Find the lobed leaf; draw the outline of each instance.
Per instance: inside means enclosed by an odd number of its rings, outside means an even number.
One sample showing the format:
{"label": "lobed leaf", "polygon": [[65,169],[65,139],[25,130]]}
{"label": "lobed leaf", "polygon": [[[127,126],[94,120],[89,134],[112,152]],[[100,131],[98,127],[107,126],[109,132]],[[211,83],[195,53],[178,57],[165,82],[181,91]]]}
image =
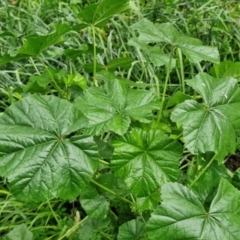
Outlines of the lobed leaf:
{"label": "lobed leaf", "polygon": [[92,137],[79,135],[72,137],[68,137],[68,135],[85,125],[85,119],[79,111],[69,102],[53,96],[42,96],[35,95],[24,98],[23,100],[11,105],[0,118],[0,175],[7,177],[10,183],[10,191],[19,198],[28,201],[38,201],[53,197],[60,197],[66,199],[71,199],[75,197],[80,193],[81,187],[89,181],[93,175],[97,167],[98,151],[95,143]]}
{"label": "lobed leaf", "polygon": [[88,124],[86,125],[85,134],[98,135],[108,131],[113,131],[120,135],[122,135],[127,132],[132,118],[139,121],[144,122],[149,122],[152,117],[152,110],[157,109],[159,105],[156,97],[153,93],[149,91],[145,91],[128,89],[126,85],[121,81],[117,79],[112,79],[114,80],[107,81],[104,87],[100,88],[90,88],[85,91],[83,96],[81,96],[75,100],[75,106],[82,111],[84,115],[88,118]]}
{"label": "lobed leaf", "polygon": [[0,58],[0,66],[6,64],[7,62],[20,60],[21,59],[26,58],[30,56],[38,56],[38,55],[49,47],[56,44],[61,42],[64,40],[63,35],[71,31],[78,31],[86,27],[86,24],[79,24],[72,27],[66,24],[57,24],[56,27],[55,32],[42,36],[32,36],[28,37],[26,41],[23,45],[18,51],[16,56],[11,56],[10,54],[6,54]]}
{"label": "lobed leaf", "polygon": [[183,135],[186,146],[191,153],[196,154],[208,152],[213,152],[217,153],[219,158],[222,159],[229,153],[234,153],[236,146],[236,135],[235,131],[240,128],[239,118],[240,120],[240,111],[236,110],[240,108],[240,90],[235,79],[232,78],[228,79],[216,79],[206,74],[200,74],[196,76],[196,78],[186,82],[191,86],[203,97],[203,105],[194,100],[188,100],[176,106],[171,117],[172,121],[184,124],[183,125]]}
{"label": "lobed leaf", "polygon": [[81,20],[90,25],[94,25],[95,27],[104,28],[105,26],[108,22],[114,15],[122,12],[129,8],[129,0],[120,0],[116,1],[108,0],[103,0],[99,2],[88,6],[78,15]]}
{"label": "lobed leaf", "polygon": [[155,24],[146,19],[142,19],[142,20],[132,25],[133,29],[139,32],[138,42],[149,43],[155,43],[164,42],[180,48],[184,55],[185,54],[189,61],[194,62],[192,63],[197,63],[203,60],[218,63],[219,61],[219,55],[218,51],[216,47],[203,46],[200,40],[190,37],[184,35],[178,32],[176,28],[170,23]]}
{"label": "lobed leaf", "polygon": [[3,237],[3,240],[23,240],[21,239],[27,240],[31,240],[33,239],[33,235],[32,232],[30,232],[25,224],[20,224],[22,225],[19,225],[15,227],[13,227],[15,228]]}
{"label": "lobed leaf", "polygon": [[83,222],[78,229],[75,235],[76,239],[83,240],[101,240],[102,235],[98,233],[100,232],[104,232],[108,227],[109,229],[110,220],[109,218],[103,219],[91,219],[90,217],[86,217]]}
{"label": "lobed leaf", "polygon": [[133,46],[142,50],[148,55],[150,61],[156,66],[160,66],[167,65],[168,67],[170,60],[171,62],[171,68],[174,68],[176,65],[176,59],[171,58],[160,49],[160,47],[154,47],[150,46],[143,42],[139,40],[139,38],[134,37],[136,38],[131,38],[128,43],[128,45]]}
{"label": "lobed leaf", "polygon": [[93,219],[97,219],[99,218],[104,219],[107,217],[109,210],[109,205],[108,201],[93,188],[92,188],[89,186],[87,186],[82,193],[80,198],[80,202],[83,208],[89,216]]}
{"label": "lobed leaf", "polygon": [[216,78],[228,78],[232,77],[238,79],[236,80],[240,81],[240,62],[224,61],[217,64],[215,64],[210,70],[211,75]]}
{"label": "lobed leaf", "polygon": [[222,179],[219,185],[218,190],[216,195],[211,203],[209,210],[205,209],[203,204],[199,200],[198,196],[186,187],[177,183],[166,183],[162,188],[162,204],[153,213],[147,224],[147,232],[149,239],[156,240],[160,238],[175,240],[185,239],[198,240],[229,239],[227,240],[239,240],[240,232],[239,226],[240,222],[240,194],[238,190],[233,187],[230,183]]}
{"label": "lobed leaf", "polygon": [[179,162],[182,152],[182,146],[175,141],[167,137],[164,133],[159,130],[144,131],[140,129],[134,129],[122,136],[116,136],[113,140],[114,151],[111,163],[111,168],[115,175],[124,179],[132,194],[139,197],[143,197],[148,196],[166,182],[174,181],[178,178],[179,172],[179,167],[178,169]]}
{"label": "lobed leaf", "polygon": [[141,239],[141,238],[145,233],[145,225],[140,221],[136,219],[129,221],[123,224],[119,227],[119,234],[118,232],[117,240],[132,240]]}

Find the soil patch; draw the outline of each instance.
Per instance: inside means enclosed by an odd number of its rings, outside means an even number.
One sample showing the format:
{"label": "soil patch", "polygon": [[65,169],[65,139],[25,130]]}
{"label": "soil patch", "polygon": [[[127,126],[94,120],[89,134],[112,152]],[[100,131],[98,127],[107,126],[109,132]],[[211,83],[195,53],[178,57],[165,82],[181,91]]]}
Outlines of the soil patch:
{"label": "soil patch", "polygon": [[235,172],[239,167],[240,169],[240,152],[236,152],[235,154],[231,155],[229,155],[226,162],[225,161],[225,165],[231,172]]}

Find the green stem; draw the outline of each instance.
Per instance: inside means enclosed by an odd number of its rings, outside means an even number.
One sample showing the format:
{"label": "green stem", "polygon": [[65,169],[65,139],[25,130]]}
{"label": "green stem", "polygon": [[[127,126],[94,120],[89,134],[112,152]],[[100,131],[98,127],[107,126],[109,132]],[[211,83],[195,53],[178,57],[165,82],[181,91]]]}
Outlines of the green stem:
{"label": "green stem", "polygon": [[200,63],[196,63],[197,67],[199,72],[203,73],[204,72],[202,67],[201,67]]}
{"label": "green stem", "polygon": [[69,73],[72,74],[73,73],[72,66],[72,62],[70,58],[69,59]]}
{"label": "green stem", "polygon": [[91,28],[92,28],[93,42],[93,82],[96,87],[98,86],[98,83],[96,77],[96,69],[97,61],[96,46],[96,34],[94,25],[92,25]]}
{"label": "green stem", "polygon": [[99,159],[99,162],[105,165],[110,165],[110,163],[105,161],[101,159]]}
{"label": "green stem", "polygon": [[91,182],[102,189],[112,194],[113,195],[114,195],[120,199],[130,204],[132,204],[134,203],[124,197],[119,196],[117,193],[111,190],[100,184],[92,179]]}
{"label": "green stem", "polygon": [[52,214],[52,215],[56,221],[58,225],[60,224],[57,216],[53,210],[50,202],[48,198],[47,203],[48,205]]}
{"label": "green stem", "polygon": [[216,153],[205,167],[200,173],[191,183],[189,186],[190,189],[199,179],[206,171],[210,166],[215,159],[215,158],[217,154]]}
{"label": "green stem", "polygon": [[39,75],[41,75],[39,71],[32,58],[31,56],[30,59],[30,60],[34,68],[38,74]]}
{"label": "green stem", "polygon": [[180,83],[182,88],[182,92],[185,93],[185,86],[184,79],[185,81],[184,76],[184,70],[183,63],[182,52],[180,48],[177,48],[178,55],[179,59],[180,71]]}
{"label": "green stem", "polygon": [[5,190],[0,190],[0,194],[11,195],[10,192],[9,192]]}
{"label": "green stem", "polygon": [[63,236],[58,239],[59,240],[65,239],[64,238],[69,236],[76,231],[83,222],[87,220],[88,216],[85,217],[85,218],[76,224],[66,232]]}
{"label": "green stem", "polygon": [[38,58],[40,62],[41,62],[45,69],[48,73],[51,79],[53,84],[61,98],[65,98],[63,93],[62,92],[61,88],[60,88],[52,75],[48,68],[39,56]]}
{"label": "green stem", "polygon": [[[142,215],[142,213],[138,211],[139,215],[142,220],[145,225],[146,223],[146,222]],[[133,196],[132,195],[131,193],[130,195],[132,200],[135,205],[136,202]]]}
{"label": "green stem", "polygon": [[170,54],[169,62],[167,66],[167,72],[165,80],[163,92],[162,97],[160,108],[159,112],[158,113],[157,121],[159,122],[162,116],[163,107],[165,99],[167,89],[168,85],[168,83],[171,71],[171,66],[173,54],[173,48]]}
{"label": "green stem", "polygon": [[104,138],[103,141],[106,141],[104,142],[108,141],[109,137],[111,136],[111,132],[109,131]]}

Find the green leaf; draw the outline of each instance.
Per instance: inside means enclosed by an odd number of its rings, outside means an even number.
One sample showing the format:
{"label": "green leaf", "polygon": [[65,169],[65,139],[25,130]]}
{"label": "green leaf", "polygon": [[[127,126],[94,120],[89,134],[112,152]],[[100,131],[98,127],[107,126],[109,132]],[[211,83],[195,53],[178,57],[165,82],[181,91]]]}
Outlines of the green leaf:
{"label": "green leaf", "polygon": [[[131,67],[131,63],[133,62],[133,59],[129,57],[130,58],[120,58],[111,60],[106,66],[98,63],[96,65],[96,71],[98,72],[106,70],[112,72],[113,72],[118,68],[122,68],[127,69]],[[83,69],[88,73],[92,73],[94,68],[94,63],[88,63],[83,65]]]}
{"label": "green leaf", "polygon": [[153,213],[147,224],[147,233],[150,240],[159,240],[159,238],[164,237],[164,239],[178,240],[182,239],[201,240],[226,239],[231,240],[238,240],[240,235],[240,194],[238,190],[233,187],[230,183],[225,180],[221,180],[218,190],[216,195],[211,203],[209,210],[205,210],[204,206],[199,200],[198,196],[186,187],[176,183],[167,183],[162,188],[162,204]]}
{"label": "green leaf", "polygon": [[144,131],[140,129],[134,129],[123,136],[117,136],[113,139],[114,153],[111,162],[111,168],[115,175],[124,179],[132,194],[139,197],[144,197],[149,195],[156,190],[163,184],[170,181],[174,181],[178,178],[179,172],[179,160],[182,154],[182,148],[179,143],[167,137],[163,132],[156,130]]}
{"label": "green leaf", "polygon": [[[84,70],[88,73],[92,73],[94,68],[94,63],[89,63],[85,64],[82,66]],[[96,71],[98,72],[104,70],[106,70],[106,67],[104,65],[100,64],[97,63],[96,66]]]}
{"label": "green leaf", "polygon": [[11,32],[5,31],[1,32],[0,33],[1,38],[3,36],[15,37],[16,39],[17,36]]}
{"label": "green leaf", "polygon": [[184,124],[183,125],[183,135],[186,146],[191,153],[196,154],[208,152],[213,152],[217,153],[219,158],[222,159],[229,153],[234,153],[236,146],[236,137],[235,130],[240,128],[239,120],[240,118],[240,112],[235,110],[240,108],[240,90],[235,79],[216,79],[206,74],[200,74],[196,76],[196,78],[186,82],[191,86],[203,97],[203,105],[193,100],[188,100],[176,106],[171,117],[172,121]]}
{"label": "green leaf", "polygon": [[140,128],[140,129],[148,131],[151,130],[158,130],[156,129],[163,131],[165,133],[171,133],[172,130],[170,126],[164,123],[156,121],[157,120],[153,120],[151,123],[147,123],[135,122],[132,124],[132,127]]}
{"label": "green leaf", "polygon": [[30,232],[25,224],[20,224],[22,225],[19,225],[15,227],[14,228],[14,229],[3,237],[3,240],[32,240],[33,238],[33,234]]}
{"label": "green leaf", "polygon": [[227,78],[231,77],[236,78],[239,82],[240,80],[240,62],[225,61],[223,62],[222,62],[213,66],[210,70],[210,72],[213,77],[220,78]]}
{"label": "green leaf", "polygon": [[185,94],[180,91],[178,91],[174,93],[167,102],[166,107],[167,108],[173,107],[174,106],[185,101],[185,100],[189,100],[192,99],[190,96]]}
{"label": "green leaf", "polygon": [[117,80],[121,80],[125,85],[131,88],[140,89],[151,89],[151,84],[145,83],[141,82],[143,81],[135,82],[128,79],[124,78],[114,75],[115,74],[111,72],[104,70],[106,71],[101,71],[96,73],[96,77],[98,80],[102,80],[106,82],[107,81],[111,81],[115,79]]}
{"label": "green leaf", "polygon": [[48,69],[41,74],[42,75],[35,76],[31,76],[28,83],[27,84],[23,86],[23,91],[26,93],[45,93],[49,90],[48,85],[52,80],[50,74],[53,76],[58,72],[55,69],[49,68]]}
{"label": "green leaf", "polygon": [[32,56],[37,56],[42,52],[48,48],[48,47],[61,42],[64,40],[63,35],[71,31],[78,31],[86,27],[86,24],[79,24],[72,27],[66,24],[58,24],[57,26],[56,24],[56,28],[55,32],[49,34],[44,36],[34,36],[28,37],[26,42],[23,45],[18,51],[16,56],[12,56],[8,54],[6,54],[1,58],[0,59],[0,66],[5,64],[6,63],[11,61],[15,61]]}
{"label": "green leaf", "polygon": [[168,65],[170,61],[171,60],[171,68],[174,68],[176,65],[176,61],[175,59],[170,59],[170,57],[161,50],[160,47],[154,47],[150,46],[145,43],[141,41],[137,38],[133,38],[129,40],[128,44],[131,46],[133,46],[140,49],[145,52],[148,56],[150,61],[156,66],[159,66]]}
{"label": "green leaf", "polygon": [[63,78],[63,79],[65,83],[68,87],[73,86],[77,86],[84,90],[85,89],[87,88],[87,82],[86,78],[82,75],[78,73],[74,74],[70,74],[66,76],[68,77]]}
{"label": "green leaf", "polygon": [[77,135],[69,138],[68,135],[77,130],[86,124],[86,120],[78,110],[69,102],[53,96],[44,96],[32,95],[10,106],[0,118],[0,175],[7,177],[10,183],[10,191],[19,198],[28,201],[38,201],[53,197],[60,197],[66,199],[71,199],[77,196],[80,192],[82,186],[89,182],[97,167],[98,154],[96,145],[92,137]]}
{"label": "green leaf", "polygon": [[100,137],[95,136],[94,139],[98,147],[99,154],[101,158],[107,159],[111,158],[113,152],[113,148],[111,144],[107,142],[102,141],[101,142]]}
{"label": "green leaf", "polygon": [[[93,45],[91,44],[83,44],[85,45],[81,45],[78,49],[69,49],[69,48],[64,50],[64,54],[69,58],[72,59],[76,59],[77,57],[81,57],[83,54],[87,54],[88,53],[92,54],[94,50],[93,49]],[[97,47],[96,49],[96,53],[103,53],[103,49]]]}
{"label": "green leaf", "polygon": [[[125,195],[129,194],[128,190],[127,189],[126,184],[118,178],[117,178],[110,172],[109,172],[100,176],[97,180],[98,183],[111,190],[118,193],[118,195]],[[99,189],[98,191],[102,193],[103,195],[109,199],[113,200],[118,198],[114,195],[105,191],[100,188]]]}
{"label": "green leaf", "polygon": [[71,28],[69,25],[65,24],[60,24],[56,26],[56,31],[53,33],[45,36],[41,36],[29,37],[22,47],[18,50],[18,53],[21,54],[25,54],[31,56],[35,56],[39,55],[39,54],[50,46],[58,43],[63,41],[63,35],[71,30]]}
{"label": "green leaf", "polygon": [[108,0],[103,0],[99,2],[88,6],[78,15],[81,20],[90,25],[94,25],[95,27],[104,28],[105,26],[112,17],[116,14],[118,14],[128,9],[129,5],[129,0],[120,0],[116,1]]}
{"label": "green leaf", "polygon": [[[217,161],[214,161],[201,176],[198,180],[192,187],[192,190],[198,195],[202,202],[204,202],[209,196],[214,188],[217,187],[221,179],[222,178],[229,179],[229,175],[227,173],[226,167],[223,165],[219,165]],[[198,168],[201,169],[202,169],[207,165],[209,161],[200,161]],[[194,178],[190,179],[193,180]]]}
{"label": "green leaf", "polygon": [[89,47],[88,46],[87,44],[83,44],[85,45],[81,45],[78,49],[71,49],[69,48],[64,50],[64,56],[65,54],[68,58],[72,59],[75,59],[85,53],[88,52]]}
{"label": "green leaf", "polygon": [[240,189],[240,168],[238,168],[237,171],[234,172],[232,179],[232,183],[236,188]]}
{"label": "green leaf", "polygon": [[11,61],[17,61],[21,59],[23,59],[29,57],[28,55],[24,54],[18,54],[15,56],[11,56],[11,55],[7,53],[3,55],[0,59],[0,66],[1,66]]}
{"label": "green leaf", "polygon": [[127,132],[129,126],[131,121],[130,117],[136,120],[143,122],[150,122],[152,118],[152,110],[157,109],[158,105],[156,96],[150,91],[145,91],[129,89],[127,87],[123,82],[117,79],[115,79],[106,82],[104,87],[100,88],[96,88],[92,87],[86,90],[83,95],[75,100],[75,106],[80,109],[83,113],[88,118],[89,122],[86,126],[85,133],[87,134],[98,135],[108,131],[113,131],[121,135]]}
{"label": "green leaf", "polygon": [[41,94],[47,93],[50,89],[46,86],[44,87],[39,85],[38,80],[40,80],[41,76],[31,76],[27,84],[22,86],[23,92],[28,93],[43,93]]}
{"label": "green leaf", "polygon": [[80,198],[80,202],[83,208],[89,216],[93,219],[99,218],[104,219],[107,217],[109,210],[109,205],[108,201],[104,198],[104,196],[99,195],[97,191],[89,186],[87,186],[82,193]]}
{"label": "green leaf", "polygon": [[119,227],[119,234],[118,232],[117,240],[137,240],[141,238],[145,233],[145,225],[140,221],[136,219],[129,221],[125,223]]}
{"label": "green leaf", "polygon": [[160,195],[158,190],[155,192],[154,192],[150,195],[146,197],[137,198],[136,201],[137,210],[141,212],[148,210],[152,210],[155,209],[160,201]]}
{"label": "green leaf", "polygon": [[98,240],[102,239],[102,235],[98,233],[102,230],[106,229],[110,223],[110,221],[107,217],[107,219],[92,219],[88,217],[80,226],[76,234],[76,237],[73,239],[80,240]]}
{"label": "green leaf", "polygon": [[131,63],[135,60],[133,58],[129,57],[122,57],[124,58],[120,58],[114,59],[110,61],[109,62],[106,67],[106,69],[110,71],[114,71],[118,68],[129,69],[131,67]]}
{"label": "green leaf", "polygon": [[197,63],[203,60],[218,63],[219,61],[219,56],[217,48],[213,47],[206,46],[202,46],[202,44],[200,40],[184,35],[178,32],[176,28],[170,23],[155,24],[146,19],[142,19],[142,20],[132,25],[131,27],[139,32],[138,42],[149,43],[157,43],[162,42],[167,43],[173,46],[180,48],[183,53],[188,59],[190,62]]}

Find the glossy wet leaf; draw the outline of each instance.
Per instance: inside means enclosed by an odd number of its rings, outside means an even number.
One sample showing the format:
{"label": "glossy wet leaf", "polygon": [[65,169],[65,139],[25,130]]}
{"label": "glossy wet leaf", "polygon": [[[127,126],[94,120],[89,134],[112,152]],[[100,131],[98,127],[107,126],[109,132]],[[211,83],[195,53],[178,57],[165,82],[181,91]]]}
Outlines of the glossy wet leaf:
{"label": "glossy wet leaf", "polygon": [[145,233],[145,225],[139,220],[135,219],[130,221],[129,221],[125,223],[119,227],[119,232],[117,238],[117,240],[139,240],[143,238],[141,238]]}
{"label": "glossy wet leaf", "polygon": [[108,0],[103,0],[95,4],[89,5],[78,15],[81,20],[86,23],[90,25],[94,25],[96,27],[103,28],[114,15],[122,12],[129,8],[129,0],[120,0],[116,1]]}
{"label": "glossy wet leaf", "polygon": [[10,184],[10,190],[17,197],[26,201],[38,201],[53,197],[60,197],[66,199],[72,199],[78,195],[83,185],[89,182],[97,167],[98,154],[96,145],[92,137],[78,135],[71,137],[68,135],[85,125],[86,120],[78,110],[69,102],[53,96],[44,96],[32,95],[10,106],[0,118],[0,175],[7,177]]}
{"label": "glossy wet leaf", "polygon": [[145,43],[157,43],[162,42],[167,43],[173,46],[180,48],[182,52],[188,59],[190,62],[197,63],[203,60],[219,63],[219,56],[218,51],[216,47],[203,46],[200,40],[181,34],[173,25],[174,24],[169,23],[155,24],[146,19],[142,19],[142,20],[136,23],[131,26],[134,30],[137,30],[139,34],[138,41]]}
{"label": "glossy wet leaf", "polygon": [[78,73],[75,74],[71,74],[67,75],[68,76],[64,78],[65,85],[66,84],[68,87],[73,86],[77,86],[84,90],[85,89],[87,88],[87,82],[86,78],[82,75]]}
{"label": "glossy wet leaf", "polygon": [[89,186],[87,186],[83,191],[81,195],[80,200],[81,205],[85,211],[92,219],[96,219],[99,218],[104,219],[107,217],[109,210],[109,204],[105,197],[101,195],[93,188]]}
{"label": "glossy wet leaf", "polygon": [[144,131],[140,129],[134,129],[123,136],[116,136],[113,140],[114,152],[111,161],[111,168],[115,175],[121,178],[123,178],[132,194],[139,197],[144,197],[149,195],[165,183],[170,181],[174,181],[178,178],[179,172],[179,162],[182,152],[182,148],[180,144],[166,136],[164,133],[159,130]]}
{"label": "glossy wet leaf", "polygon": [[156,208],[160,201],[160,193],[158,189],[156,192],[154,192],[150,195],[146,197],[137,198],[136,200],[136,204],[138,211],[142,212],[148,210],[152,210]]}
{"label": "glossy wet leaf", "polygon": [[85,129],[86,134],[98,135],[108,131],[113,131],[121,135],[127,132],[131,121],[131,118],[143,122],[150,122],[152,118],[152,110],[157,109],[159,105],[156,97],[152,92],[139,90],[129,89],[124,83],[124,82],[117,79],[114,79],[110,81],[106,81],[105,86],[96,88],[92,87],[86,90],[83,95],[75,100],[75,106],[80,109],[89,121]]}
{"label": "glossy wet leaf", "polygon": [[2,238],[4,239],[2,240],[31,240],[33,239],[33,235],[32,232],[30,232],[25,224],[22,224],[17,226]]}
{"label": "glossy wet leaf", "polygon": [[211,203],[209,210],[206,210],[203,205],[199,200],[198,196],[186,187],[177,183],[168,183],[163,186],[161,191],[163,203],[153,213],[147,224],[147,233],[150,240],[158,240],[161,238],[175,240],[185,239],[198,240],[229,239],[227,240],[238,240],[240,235],[240,194],[238,190],[233,187],[230,183],[225,180],[221,180],[217,193]]}
{"label": "glossy wet leaf", "polygon": [[185,144],[189,151],[194,154],[209,152],[213,152],[217,153],[219,158],[222,159],[229,153],[234,153],[236,146],[236,135],[235,131],[239,129],[240,125],[239,121],[240,117],[240,111],[236,110],[240,108],[240,90],[235,79],[216,79],[206,74],[198,74],[196,78],[187,82],[192,87],[200,94],[203,100],[203,104],[193,100],[188,100],[176,106],[172,114],[171,118],[174,122],[183,123],[183,135]]}

